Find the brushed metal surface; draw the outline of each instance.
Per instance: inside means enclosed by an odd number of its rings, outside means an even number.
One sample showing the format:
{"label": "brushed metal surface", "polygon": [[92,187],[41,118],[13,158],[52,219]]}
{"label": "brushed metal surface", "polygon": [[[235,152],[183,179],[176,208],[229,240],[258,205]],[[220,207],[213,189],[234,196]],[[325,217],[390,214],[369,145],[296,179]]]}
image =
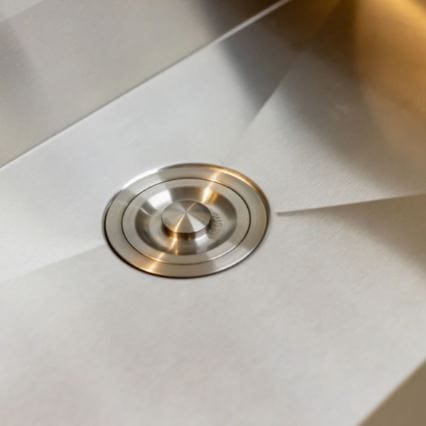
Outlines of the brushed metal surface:
{"label": "brushed metal surface", "polygon": [[229,164],[252,177],[268,192],[277,211],[296,210],[422,193],[426,192],[426,10],[422,1],[412,0],[351,0],[338,2],[309,48],[300,55],[238,145],[232,146],[228,155]]}
{"label": "brushed metal surface", "polygon": [[312,32],[311,27],[290,27],[283,24],[294,22],[294,13],[303,5],[299,2],[291,3],[229,39],[201,51],[78,123],[0,170],[1,210],[0,269],[2,279],[11,278],[84,251],[104,243],[99,220],[111,195],[142,171],[180,162],[210,162],[220,164],[224,162],[228,146],[237,140],[278,84],[282,75],[302,49]]}
{"label": "brushed metal surface", "polygon": [[106,246],[95,248],[2,284],[0,288],[0,319],[2,339],[1,413],[16,426],[41,417],[45,426],[67,425],[166,424],[181,425],[256,424],[281,425],[284,418],[289,424],[312,425],[357,424],[424,360],[426,353],[425,326],[426,198],[422,196],[397,200],[374,202],[283,216],[273,216],[270,230],[262,248],[238,267],[223,273],[201,279],[175,281],[142,274],[118,261]]}
{"label": "brushed metal surface", "polygon": [[386,400],[381,403],[377,409],[366,418],[361,424],[361,426],[394,426],[421,425],[426,423],[426,408],[424,402],[424,397],[426,389],[426,364],[423,363],[399,386],[392,393]]}
{"label": "brushed metal surface", "polygon": [[143,0],[79,0],[75,1],[45,0],[0,23],[0,134],[1,138],[0,155],[0,165],[7,162],[171,65],[273,3],[273,0],[239,0],[231,2],[224,0]]}
{"label": "brushed metal surface", "polygon": [[[411,150],[419,148],[418,164],[423,164],[421,113],[423,109],[423,56],[408,54],[397,64],[386,40],[391,36],[393,52],[405,53],[410,45],[422,52],[418,26],[424,19],[423,3],[413,0],[339,2],[345,17],[353,4],[361,5],[361,19],[374,53],[365,63],[380,62],[378,75],[347,73],[347,53],[338,43],[352,43],[345,31],[353,28],[344,19],[338,27],[335,14],[325,21],[338,2],[328,2],[326,10],[308,9],[326,2],[294,1],[260,22],[216,46],[210,46],[138,88],[0,170],[0,339],[0,412],[2,421],[13,426],[33,424],[74,426],[159,425],[283,425],[355,425],[360,423],[425,360],[426,195],[408,196],[422,184]],[[110,195],[143,170],[188,161],[210,161],[239,168],[264,186],[273,209],[271,225],[261,249],[237,268],[201,279],[177,281],[145,275],[118,261],[103,241],[100,219]],[[371,115],[363,113],[353,84],[368,80],[367,94],[378,100],[377,139],[371,131]],[[260,110],[283,76],[292,83],[303,102],[299,105],[290,85]],[[390,155],[391,140],[399,145],[395,155]],[[321,44],[330,58],[323,63]],[[343,206],[325,207],[329,204],[358,202]],[[408,182],[401,178],[401,170],[408,171]],[[369,200],[391,194],[394,199]],[[258,111],[258,119],[246,130]],[[383,191],[386,178],[392,184]],[[310,207],[309,211],[285,212]]]}
{"label": "brushed metal surface", "polygon": [[255,183],[236,171],[209,164],[192,164],[173,165],[148,172],[133,180],[116,194],[107,207],[104,221],[105,235],[110,246],[119,257],[131,266],[148,273],[167,277],[186,278],[210,275],[232,267],[245,259],[255,250],[262,240],[268,226],[269,210],[265,196]]}
{"label": "brushed metal surface", "polygon": [[201,233],[207,229],[212,220],[212,216],[209,210],[201,203],[183,199],[185,200],[176,201],[169,205],[161,214],[161,221],[168,234],[171,235],[181,236],[188,239]]}
{"label": "brushed metal surface", "polygon": [[0,0],[0,22],[17,14],[20,13],[44,0]]}

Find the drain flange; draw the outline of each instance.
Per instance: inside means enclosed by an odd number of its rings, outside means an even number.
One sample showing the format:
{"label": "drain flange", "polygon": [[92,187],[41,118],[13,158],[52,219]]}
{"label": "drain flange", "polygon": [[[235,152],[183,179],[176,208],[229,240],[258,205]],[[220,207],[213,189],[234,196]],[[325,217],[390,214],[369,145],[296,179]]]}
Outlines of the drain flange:
{"label": "drain flange", "polygon": [[129,264],[140,270],[153,274],[170,277],[194,277],[212,274],[231,267],[245,258],[255,249],[262,239],[267,228],[269,211],[266,199],[261,190],[249,179],[235,171],[217,166],[205,164],[180,164],[167,167],[145,174],[134,180],[114,197],[108,206],[105,216],[105,231],[108,242],[117,255]]}

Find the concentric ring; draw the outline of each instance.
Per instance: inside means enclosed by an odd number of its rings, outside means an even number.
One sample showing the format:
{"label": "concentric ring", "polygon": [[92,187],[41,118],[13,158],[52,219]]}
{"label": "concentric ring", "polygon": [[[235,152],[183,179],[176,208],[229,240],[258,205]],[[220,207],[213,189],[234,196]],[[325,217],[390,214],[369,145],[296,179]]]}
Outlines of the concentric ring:
{"label": "concentric ring", "polygon": [[[117,255],[130,265],[142,271],[157,275],[171,277],[194,277],[207,275],[221,271],[235,265],[245,258],[258,246],[264,235],[268,224],[269,208],[262,191],[249,179],[237,172],[223,167],[206,164],[179,164],[150,172],[133,180],[114,197],[107,208],[104,222],[106,239]],[[189,220],[187,214],[176,216],[177,212],[187,212],[191,210],[198,216],[192,217],[193,223],[181,221]]]}

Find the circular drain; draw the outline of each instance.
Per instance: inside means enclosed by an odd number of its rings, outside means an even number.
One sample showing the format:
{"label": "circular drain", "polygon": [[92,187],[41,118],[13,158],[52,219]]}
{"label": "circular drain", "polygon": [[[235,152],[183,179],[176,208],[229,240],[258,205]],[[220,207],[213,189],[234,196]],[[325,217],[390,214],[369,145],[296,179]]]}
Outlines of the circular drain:
{"label": "circular drain", "polygon": [[105,217],[105,232],[109,243],[113,249],[124,261],[141,270],[152,274],[171,277],[193,277],[207,275],[229,268],[247,257],[261,241],[266,230],[268,222],[268,208],[266,200],[260,189],[249,179],[234,171],[221,167],[204,164],[182,164],[164,168],[144,175],[132,182],[115,196],[108,206]]}

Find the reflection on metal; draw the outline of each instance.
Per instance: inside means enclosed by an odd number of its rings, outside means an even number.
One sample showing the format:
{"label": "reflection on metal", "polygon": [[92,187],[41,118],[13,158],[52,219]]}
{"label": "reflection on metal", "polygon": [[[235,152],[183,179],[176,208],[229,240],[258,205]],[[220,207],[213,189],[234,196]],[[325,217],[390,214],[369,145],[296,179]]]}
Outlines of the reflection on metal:
{"label": "reflection on metal", "polygon": [[[308,16],[308,7],[324,6],[326,1],[296,0],[222,43],[201,51],[0,171],[0,277],[0,316],[2,343],[1,415],[15,424],[32,425],[35,419],[48,418],[55,424],[67,418],[79,425],[156,424],[175,418],[178,424],[268,424],[323,425],[358,424],[425,359],[426,289],[426,195],[407,197],[414,192],[426,193],[425,118],[425,9],[420,0],[338,0],[327,19]],[[162,164],[207,161],[241,170],[267,191],[272,208],[288,212],[274,216],[274,226],[261,250],[242,266],[205,279],[206,285],[168,281],[134,271],[113,256],[101,232],[100,217],[110,196],[131,177]],[[247,206],[234,207],[243,197],[219,182],[224,171],[214,166],[203,179],[188,173],[176,180],[163,170],[141,191],[131,184],[121,193],[123,202],[115,230],[131,256],[129,263],[143,262],[149,272],[160,273],[169,260],[202,256],[217,221],[213,206],[226,217],[229,228],[245,223]],[[423,424],[422,398],[424,375],[422,369],[367,420],[366,426]],[[238,145],[241,136],[283,76],[282,83]],[[220,258],[236,251],[237,236],[209,250],[230,250]],[[24,106],[2,87],[2,96]],[[1,74],[13,75],[5,60]],[[189,270],[194,266],[177,264],[175,270]],[[75,102],[88,102],[88,97],[75,95]],[[21,42],[38,43],[36,36]],[[391,196],[400,198],[366,202]],[[135,70],[118,63],[126,72]]]}
{"label": "reflection on metal", "polygon": [[229,268],[244,259],[255,249],[262,239],[267,227],[268,219],[268,207],[264,196],[258,187],[248,179],[234,171],[216,166],[201,164],[183,164],[162,169],[141,177],[119,192],[109,205],[105,218],[105,229],[107,238],[111,246],[118,255],[128,263],[141,270],[158,275],[174,277],[191,277],[207,275]]}
{"label": "reflection on metal", "polygon": [[[278,211],[297,210],[425,193],[426,189],[426,8],[424,2],[415,0],[346,0],[338,2],[310,44],[293,63],[276,91],[263,108],[240,143],[230,156],[237,159],[231,165],[244,171],[255,179],[268,193]],[[306,21],[306,15],[300,14],[299,24]],[[246,155],[236,157],[242,146]]]}
{"label": "reflection on metal", "polygon": [[[61,0],[25,1],[1,0],[0,5],[0,133],[1,140],[0,166],[131,89],[237,26],[272,4],[275,0],[184,0],[142,1],[127,0],[117,1],[91,0],[78,0],[67,2]],[[22,14],[13,15],[19,10],[25,10]]]}
{"label": "reflection on metal", "polygon": [[208,226],[211,222],[212,216],[209,209],[201,203],[189,200],[179,200],[169,205],[162,213],[161,218],[165,229],[172,235],[182,238],[190,238],[206,231]]}
{"label": "reflection on metal", "polygon": [[426,407],[425,403],[426,383],[426,362],[423,362],[421,366],[416,369],[406,380],[397,387],[387,399],[380,404],[360,426],[405,426],[426,425]]}

